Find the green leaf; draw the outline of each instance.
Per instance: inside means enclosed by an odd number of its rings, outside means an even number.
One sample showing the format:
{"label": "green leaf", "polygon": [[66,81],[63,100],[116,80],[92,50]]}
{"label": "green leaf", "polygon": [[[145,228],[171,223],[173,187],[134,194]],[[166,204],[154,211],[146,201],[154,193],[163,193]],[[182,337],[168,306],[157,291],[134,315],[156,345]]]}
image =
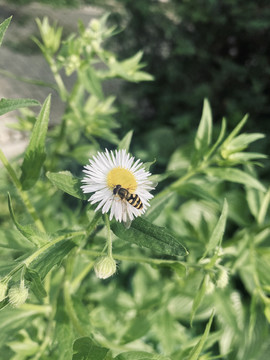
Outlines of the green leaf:
{"label": "green leaf", "polygon": [[3,21],[0,25],[0,46],[1,46],[5,33],[9,25],[12,18],[12,16],[10,16],[10,17]]}
{"label": "green leaf", "polygon": [[87,337],[82,337],[75,340],[75,341],[73,345],[73,355],[72,360],[101,360],[105,359],[106,356],[109,350],[109,349],[95,345],[91,338]]}
{"label": "green leaf", "polygon": [[33,244],[28,241],[25,241],[25,237],[20,234],[16,229],[10,229],[0,229],[0,248],[5,249],[20,251],[28,251],[33,248]]}
{"label": "green leaf", "polygon": [[81,82],[89,93],[95,95],[98,99],[103,100],[104,98],[101,83],[95,71],[88,63],[84,70],[79,72],[79,78]]}
{"label": "green leaf", "polygon": [[262,225],[265,220],[269,206],[270,202],[270,188],[265,195],[262,201],[258,216],[258,223]]}
{"label": "green leaf", "polygon": [[36,307],[25,309],[16,309],[12,308],[12,309],[7,308],[3,311],[0,312],[0,331],[1,335],[0,340],[0,345],[5,344],[8,339],[10,339],[11,334],[17,333],[17,330],[24,328],[27,324],[31,323],[33,316],[38,315],[44,311],[42,311],[42,306]]}
{"label": "green leaf", "polygon": [[20,233],[29,241],[37,246],[39,246],[43,244],[48,241],[47,235],[45,233],[41,233],[35,226],[34,224],[25,225],[21,225],[16,219],[14,213],[11,201],[10,194],[8,194],[8,205],[10,214],[14,224]]}
{"label": "green leaf", "polygon": [[193,348],[188,357],[187,360],[198,360],[203,348],[206,341],[208,337],[212,323],[214,315],[214,311],[213,311],[209,320],[207,324],[203,335],[195,347]]}
{"label": "green leaf", "polygon": [[40,253],[29,265],[30,270],[35,270],[39,275],[42,281],[55,264],[56,265],[59,264],[64,258],[76,245],[75,243],[70,240],[65,239],[58,242],[51,246],[48,246],[51,244],[44,244],[44,251],[42,247],[38,250]]}
{"label": "green leaf", "polygon": [[26,267],[25,272],[25,279],[31,282],[31,289],[38,299],[48,296],[47,295],[46,291],[42,284],[39,274],[34,270]]}
{"label": "green leaf", "polygon": [[164,254],[178,256],[183,256],[188,255],[187,249],[181,244],[179,240],[172,235],[166,228],[157,226],[152,224],[144,219],[139,217],[132,222],[131,227],[127,229],[120,223],[116,222],[111,225],[113,231],[117,236],[123,240],[131,242],[136,244],[141,247],[146,247],[150,249],[159,253]]}
{"label": "green leaf", "polygon": [[205,151],[209,146],[211,142],[212,138],[212,116],[211,109],[209,103],[207,99],[205,99],[204,102],[202,115],[195,139],[195,147],[197,151],[201,151],[204,153]]}
{"label": "green leaf", "polygon": [[247,173],[239,169],[227,167],[228,168],[219,168],[211,167],[204,170],[204,171],[207,175],[219,178],[223,180],[225,180],[233,182],[242,184],[255,188],[259,190],[263,191],[267,190],[265,188],[258,180]]}
{"label": "green leaf", "polygon": [[207,277],[205,276],[201,282],[200,286],[198,290],[195,295],[192,305],[190,321],[190,326],[192,327],[193,320],[198,309],[205,295],[207,288]]}
{"label": "green leaf", "polygon": [[244,117],[232,131],[226,139],[223,144],[222,147],[227,147],[227,146],[237,135],[245,124],[248,118],[248,115],[245,115]]}
{"label": "green leaf", "polygon": [[125,331],[124,335],[121,340],[121,344],[125,344],[133,341],[146,335],[149,330],[150,330],[151,326],[151,324],[149,320],[145,315],[146,314],[138,314],[133,320],[129,322],[129,326],[128,327]]}
{"label": "green leaf", "polygon": [[173,198],[174,194],[173,192],[168,193],[170,194],[165,194],[162,196],[157,195],[151,200],[150,205],[151,205],[148,209],[145,215],[145,217],[148,221],[153,222],[160,214],[164,209],[167,203]]}
{"label": "green leaf", "polygon": [[265,137],[265,135],[261,133],[256,133],[246,134],[244,133],[234,138],[233,138],[228,144],[226,139],[226,144],[227,142],[226,151],[228,152],[233,152],[240,151],[248,147],[249,144]]}
{"label": "green leaf", "polygon": [[161,354],[154,354],[142,351],[129,351],[120,354],[115,357],[114,360],[171,360],[169,357],[160,355]]}
{"label": "green leaf", "polygon": [[203,257],[205,257],[218,246],[219,246],[220,248],[223,237],[225,229],[226,222],[228,214],[228,204],[225,198],[224,202],[222,212],[218,221],[217,225],[216,225],[209,241],[206,247],[206,250]]}
{"label": "green leaf", "polygon": [[82,200],[87,200],[88,196],[82,192],[81,186],[82,184],[80,179],[74,176],[68,171],[64,171],[56,173],[48,172],[47,171],[46,175],[51,182],[57,187],[61,190],[65,192],[74,197],[78,198]]}
{"label": "green leaf", "polygon": [[125,149],[128,153],[130,145],[132,138],[133,134],[133,130],[132,130],[130,131],[129,131],[119,143],[118,147],[119,151],[121,149]]}
{"label": "green leaf", "polygon": [[2,98],[0,101],[0,116],[6,113],[20,108],[34,106],[40,106],[40,104],[37,100],[29,99],[8,99]]}
{"label": "green leaf", "polygon": [[22,172],[20,181],[24,190],[28,190],[33,187],[37,180],[38,180],[41,169],[46,157],[45,148],[45,142],[47,131],[49,119],[50,110],[51,96],[49,95],[45,101],[38,116],[32,132],[29,144],[26,150],[23,163],[21,168]]}
{"label": "green leaf", "polygon": [[54,332],[52,348],[55,348],[56,356],[56,360],[72,360],[72,347],[74,339],[74,334],[72,325],[69,320],[68,314],[64,311],[63,306],[59,300],[57,303],[57,309],[55,317],[55,328]]}

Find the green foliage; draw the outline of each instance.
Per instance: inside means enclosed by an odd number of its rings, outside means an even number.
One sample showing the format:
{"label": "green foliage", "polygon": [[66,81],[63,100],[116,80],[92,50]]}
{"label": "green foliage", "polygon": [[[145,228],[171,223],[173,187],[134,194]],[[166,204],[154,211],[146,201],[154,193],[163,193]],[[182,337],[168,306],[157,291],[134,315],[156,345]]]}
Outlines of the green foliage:
{"label": "green foliage", "polygon": [[[151,139],[152,129],[163,125],[172,130],[172,141],[181,144],[193,135],[191,130],[196,128],[201,106],[202,98],[208,98],[213,106],[216,122],[226,113],[229,121],[227,126],[231,129],[245,113],[251,114],[247,125],[249,131],[269,133],[269,86],[268,75],[270,70],[268,33],[270,28],[270,11],[266,1],[223,0],[204,0],[182,1],[176,0],[164,1],[120,0],[113,2],[104,0],[104,5],[113,12],[114,22],[125,29],[115,40],[112,46],[120,44],[119,50],[124,58],[137,49],[144,50],[148,71],[155,77],[155,83],[144,83],[137,90],[131,111],[123,105],[125,121],[129,120],[129,124],[136,132],[144,135],[147,130]],[[134,96],[134,89],[127,85],[124,95]],[[269,153],[269,142],[261,142],[260,149],[264,147],[266,153]],[[144,116],[144,122],[138,122],[136,118]],[[96,5],[100,5],[100,1],[95,1]],[[158,152],[162,153],[161,145]],[[86,0],[90,4],[94,1]],[[150,151],[153,147],[147,146]]]}
{"label": "green foliage", "polygon": [[[120,77],[134,83],[153,79],[150,75],[142,71],[142,51],[126,59],[118,60],[115,54],[105,49],[104,41],[117,33],[117,28],[107,26],[108,14],[99,19],[95,19],[86,27],[79,23],[79,33],[62,40],[62,30],[55,23],[52,27],[48,19],[37,20],[42,39],[34,39],[49,64],[55,79],[55,87],[66,106],[62,117],[55,126],[48,126],[50,111],[50,94],[37,115],[29,111],[21,113],[19,129],[29,131],[29,143],[20,160],[10,161],[0,152],[3,169],[0,183],[2,204],[7,204],[1,219],[0,242],[1,253],[0,268],[0,347],[3,360],[54,359],[133,360],[138,359],[188,360],[222,358],[230,360],[266,359],[270,356],[269,339],[270,249],[269,212],[270,194],[269,183],[261,181],[254,167],[266,158],[261,153],[247,151],[250,145],[264,137],[261,133],[244,133],[243,128],[247,121],[246,115],[227,135],[227,121],[223,118],[219,132],[214,125],[210,103],[205,98],[201,119],[193,140],[180,146],[172,142],[172,155],[162,159],[142,147],[137,151],[148,158],[144,168],[162,169],[166,158],[166,169],[150,178],[158,185],[150,207],[145,214],[132,222],[129,228],[115,221],[109,221],[107,214],[103,214],[87,202],[88,198],[81,190],[82,166],[103,147],[129,150],[137,135],[130,129],[122,136],[116,129],[124,124],[115,120],[114,96],[105,94],[104,81]],[[39,105],[33,99],[1,100],[2,113],[25,106]],[[97,260],[106,258],[113,266],[113,276],[96,277]],[[73,72],[76,76],[75,85],[68,91],[62,69],[69,77]],[[163,143],[167,129],[159,128]],[[3,22],[0,34],[5,32],[9,22]],[[154,134],[150,142],[155,145],[157,138]],[[12,303],[10,299],[15,290],[16,299]]]}

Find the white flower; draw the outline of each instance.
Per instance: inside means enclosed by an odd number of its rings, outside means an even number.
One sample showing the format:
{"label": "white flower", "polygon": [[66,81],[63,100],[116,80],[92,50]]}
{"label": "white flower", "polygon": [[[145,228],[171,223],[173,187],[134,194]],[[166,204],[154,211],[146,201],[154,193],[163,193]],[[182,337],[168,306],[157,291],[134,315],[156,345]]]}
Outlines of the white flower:
{"label": "white flower", "polygon": [[[154,188],[151,182],[148,178],[151,174],[143,168],[143,163],[139,160],[134,162],[134,158],[124,150],[106,151],[98,154],[89,160],[90,164],[85,166],[83,171],[86,175],[82,181],[84,185],[81,187],[84,193],[93,193],[88,200],[92,204],[98,204],[95,210],[101,209],[103,214],[110,212],[110,221],[113,217],[120,222],[130,222],[136,217],[142,215],[146,210],[149,205],[149,200],[154,196],[148,191]],[[120,187],[123,192],[117,192]]]}

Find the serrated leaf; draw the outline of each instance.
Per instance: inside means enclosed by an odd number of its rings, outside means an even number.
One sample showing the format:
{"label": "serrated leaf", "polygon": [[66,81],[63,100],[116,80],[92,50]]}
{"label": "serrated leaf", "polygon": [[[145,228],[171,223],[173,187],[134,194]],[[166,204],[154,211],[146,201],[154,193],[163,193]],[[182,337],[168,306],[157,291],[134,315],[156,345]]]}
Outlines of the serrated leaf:
{"label": "serrated leaf", "polygon": [[214,311],[213,311],[209,320],[207,324],[203,335],[195,347],[193,348],[188,357],[187,360],[198,360],[203,348],[206,341],[208,337],[212,323],[214,315]]}
{"label": "serrated leaf", "polygon": [[225,229],[227,217],[228,215],[228,204],[225,198],[224,202],[222,212],[216,226],[215,227],[212,234],[206,247],[206,252],[205,250],[204,257],[205,257],[218,246],[221,246],[221,244],[223,237]]}
{"label": "serrated leaf", "polygon": [[184,245],[165,228],[154,225],[142,218],[137,218],[132,222],[131,226],[128,230],[120,223],[116,222],[111,225],[113,231],[117,236],[123,240],[136,244],[141,247],[146,247],[150,249],[159,253],[164,254],[178,256],[183,256],[188,255],[188,252]]}
{"label": "serrated leaf", "polygon": [[247,173],[239,169],[233,168],[217,168],[212,167],[205,169],[205,173],[208,175],[216,177],[225,180],[233,182],[238,183],[255,188],[259,190],[263,191],[267,190],[265,188],[258,180]]}
{"label": "serrated leaf", "polygon": [[72,360],[101,360],[105,359],[106,356],[109,350],[109,349],[95,345],[91,338],[87,337],[81,337],[74,341],[73,348],[73,355]]}
{"label": "serrated leaf", "polygon": [[1,46],[5,33],[9,25],[12,18],[12,16],[10,16],[10,17],[4,20],[0,25],[0,46]]}
{"label": "serrated leaf", "polygon": [[35,106],[40,106],[40,104],[37,100],[29,99],[10,99],[2,98],[0,101],[0,116],[8,112],[19,109],[19,108]]}
{"label": "serrated leaf", "polygon": [[63,171],[57,173],[47,172],[46,175],[51,182],[57,187],[61,190],[65,192],[74,197],[78,198],[82,200],[85,200],[89,197],[85,194],[83,194],[81,187],[82,184],[80,179],[74,176],[68,171]]}
{"label": "serrated leaf", "polygon": [[45,297],[46,297],[47,294],[45,289],[42,284],[39,274],[34,270],[26,267],[25,272],[25,279],[31,282],[31,289],[38,299]]}
{"label": "serrated leaf", "polygon": [[50,246],[51,245],[47,244],[42,248],[39,249],[40,254],[30,263],[29,268],[35,270],[39,275],[42,281],[54,265],[61,263],[64,258],[76,245],[75,243],[70,240],[62,240]]}
{"label": "serrated leaf", "polygon": [[202,116],[200,122],[195,139],[195,147],[197,151],[200,151],[205,152],[205,151],[209,146],[211,142],[212,138],[212,116],[211,109],[209,103],[207,99],[204,100]]}
{"label": "serrated leaf", "polygon": [[18,230],[27,240],[36,245],[39,246],[43,244],[47,241],[47,237],[45,233],[41,233],[35,226],[34,224],[25,225],[21,225],[16,219],[14,213],[11,201],[10,194],[8,194],[8,205],[10,214],[14,224]]}
{"label": "serrated leaf", "polygon": [[118,150],[123,149],[125,149],[128,153],[130,145],[132,138],[133,134],[133,130],[132,130],[130,131],[129,131],[119,143],[118,148]]}
{"label": "serrated leaf", "polygon": [[22,172],[20,180],[23,188],[23,190],[29,190],[35,184],[39,177],[41,169],[46,157],[45,148],[45,142],[47,131],[49,119],[50,111],[51,96],[49,95],[45,101],[38,116],[32,132],[29,144],[26,150],[22,166]]}

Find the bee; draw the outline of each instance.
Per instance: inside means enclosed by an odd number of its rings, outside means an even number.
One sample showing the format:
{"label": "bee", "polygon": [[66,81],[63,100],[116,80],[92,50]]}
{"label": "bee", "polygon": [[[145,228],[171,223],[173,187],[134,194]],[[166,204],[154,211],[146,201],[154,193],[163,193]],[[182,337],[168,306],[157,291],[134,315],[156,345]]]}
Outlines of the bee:
{"label": "bee", "polygon": [[139,210],[143,208],[143,206],[142,202],[140,198],[137,194],[132,194],[126,189],[122,187],[120,186],[122,185],[116,185],[113,190],[113,194],[119,196],[121,200],[126,200],[126,201],[137,209],[139,209]]}

